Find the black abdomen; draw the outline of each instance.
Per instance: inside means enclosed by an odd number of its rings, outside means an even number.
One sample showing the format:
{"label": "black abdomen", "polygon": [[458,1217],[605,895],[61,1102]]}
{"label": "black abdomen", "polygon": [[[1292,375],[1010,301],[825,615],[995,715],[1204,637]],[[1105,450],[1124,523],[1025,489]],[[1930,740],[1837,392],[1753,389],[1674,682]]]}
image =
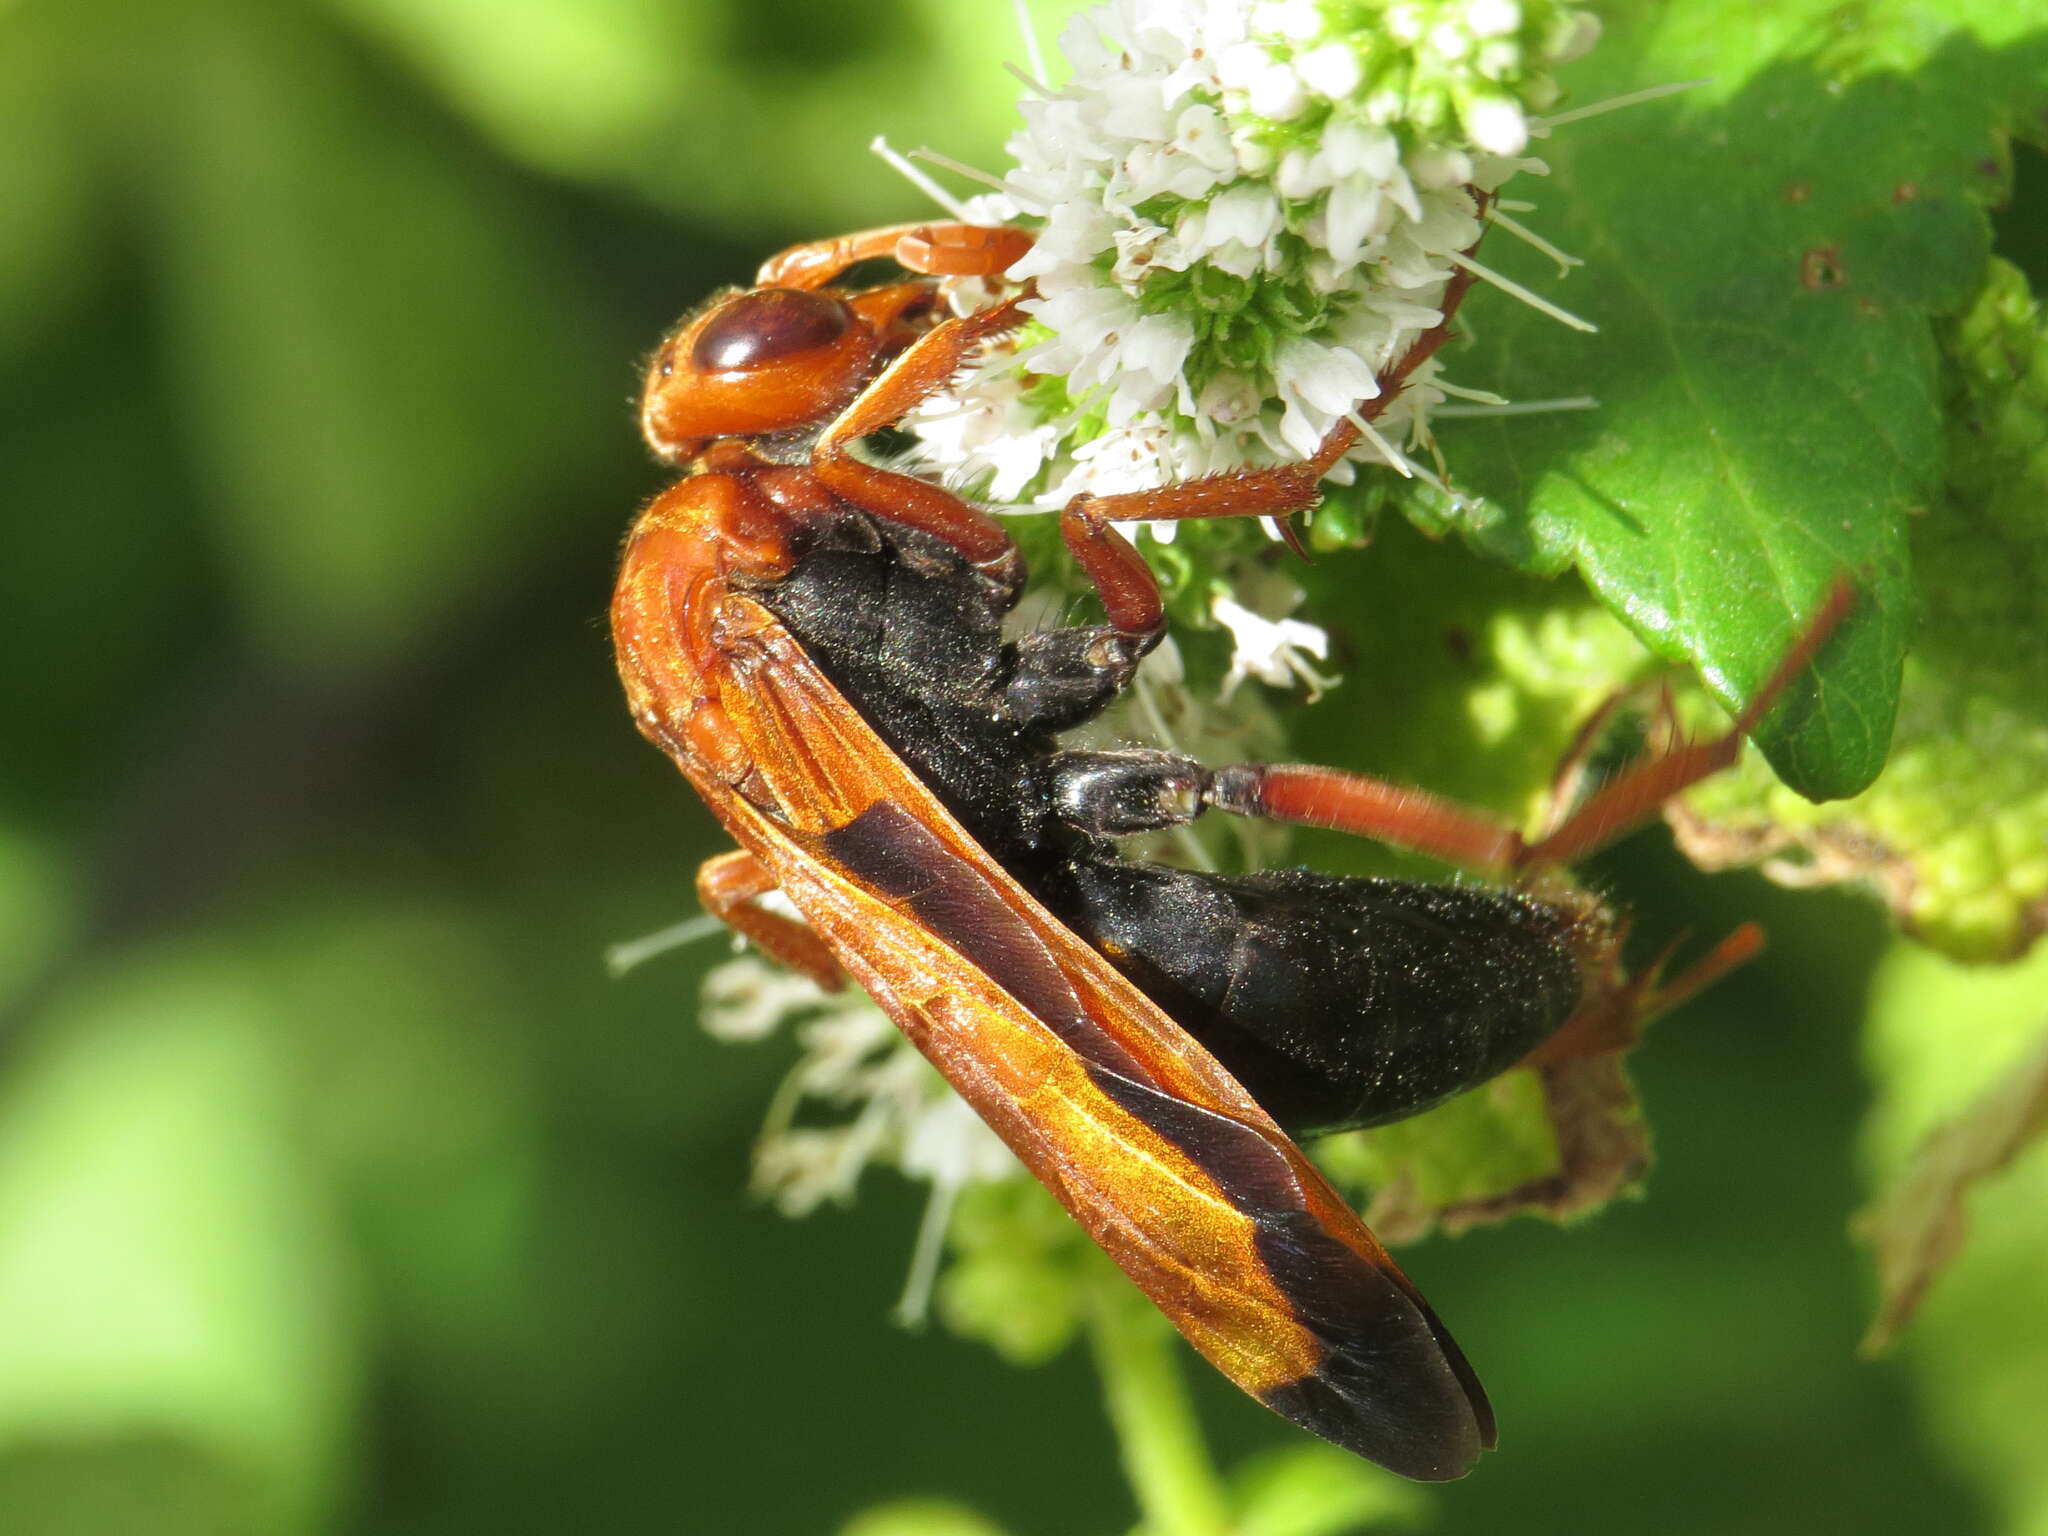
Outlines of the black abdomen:
{"label": "black abdomen", "polygon": [[1218,1058],[1290,1134],[1307,1135],[1382,1123],[1418,1113],[1507,1069],[1556,1031],[1578,1004],[1582,983],[1571,940],[1575,918],[1566,910],[1510,893],[1288,871],[1224,876],[1114,860],[1076,860],[1062,872],[1054,908]]}
{"label": "black abdomen", "polygon": [[1225,876],[1119,861],[1109,842],[1061,822],[1042,773],[1061,728],[1096,712],[1119,688],[1118,675],[1086,667],[1096,629],[1047,630],[1020,645],[1002,639],[1003,608],[956,554],[929,537],[852,515],[823,527],[792,573],[757,594],[876,730],[1001,864],[1212,1052],[1285,1129],[1302,1136],[1404,1118],[1485,1081],[1517,1062],[1569,1018],[1582,992],[1570,911],[1510,894],[1291,871]]}

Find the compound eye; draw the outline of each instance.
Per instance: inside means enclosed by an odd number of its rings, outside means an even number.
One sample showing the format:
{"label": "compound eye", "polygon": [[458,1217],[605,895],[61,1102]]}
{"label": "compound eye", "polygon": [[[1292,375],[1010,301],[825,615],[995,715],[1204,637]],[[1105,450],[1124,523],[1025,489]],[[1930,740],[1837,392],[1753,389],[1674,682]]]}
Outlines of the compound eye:
{"label": "compound eye", "polygon": [[694,367],[707,372],[754,368],[824,347],[840,339],[851,322],[851,311],[836,298],[794,289],[762,289],[741,296],[712,318],[696,336],[691,355]]}

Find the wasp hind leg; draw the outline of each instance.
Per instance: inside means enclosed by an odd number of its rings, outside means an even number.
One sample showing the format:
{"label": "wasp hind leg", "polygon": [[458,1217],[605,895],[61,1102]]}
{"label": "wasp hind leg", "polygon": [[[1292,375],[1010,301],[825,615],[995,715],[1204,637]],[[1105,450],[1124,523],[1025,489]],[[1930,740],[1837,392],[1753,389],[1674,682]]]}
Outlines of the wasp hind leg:
{"label": "wasp hind leg", "polygon": [[698,870],[695,887],[706,912],[749,941],[779,963],[809,978],[825,991],[838,991],[844,986],[845,976],[833,955],[810,927],[797,919],[759,905],[760,898],[778,889],[772,873],[751,853],[736,849],[709,859]]}
{"label": "wasp hind leg", "polygon": [[[1746,738],[1812,661],[1854,605],[1854,587],[1839,580],[1728,731],[1701,741],[1673,741],[1639,759],[1605,782],[1547,832],[1532,841],[1501,819],[1409,786],[1374,777],[1310,765],[1235,765],[1210,772],[1203,803],[1233,812],[1350,833],[1489,874],[1528,877],[1588,856],[1656,817],[1669,798],[1734,763]],[[1569,784],[1577,777],[1569,760],[1559,782]]]}

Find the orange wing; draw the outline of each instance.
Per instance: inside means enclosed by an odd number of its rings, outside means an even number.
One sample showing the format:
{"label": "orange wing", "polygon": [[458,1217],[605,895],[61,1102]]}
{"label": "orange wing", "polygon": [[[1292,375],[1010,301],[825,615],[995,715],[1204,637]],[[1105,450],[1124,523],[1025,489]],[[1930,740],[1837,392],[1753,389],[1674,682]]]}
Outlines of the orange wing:
{"label": "orange wing", "polygon": [[1097,1242],[1209,1360],[1243,1388],[1294,1422],[1406,1476],[1433,1480],[1459,1477],[1496,1438],[1491,1408],[1462,1352],[1383,1248],[1276,1125],[1206,1051],[1092,949],[1076,939],[989,857],[826,679],[765,607],[726,591],[717,601],[718,703],[753,761],[740,791],[695,770],[691,778],[740,843],[772,869],[783,891],[843,964]]}

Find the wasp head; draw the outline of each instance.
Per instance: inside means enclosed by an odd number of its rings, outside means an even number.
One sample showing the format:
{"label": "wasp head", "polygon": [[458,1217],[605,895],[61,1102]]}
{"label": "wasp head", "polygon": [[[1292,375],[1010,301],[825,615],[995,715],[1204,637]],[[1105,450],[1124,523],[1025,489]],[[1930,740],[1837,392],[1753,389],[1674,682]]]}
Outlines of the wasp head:
{"label": "wasp head", "polygon": [[858,394],[883,365],[918,335],[937,303],[932,283],[912,280],[854,293],[781,287],[729,292],[683,322],[662,344],[648,366],[641,404],[642,433],[659,458],[674,464],[691,459],[713,438],[761,436],[823,426]]}

